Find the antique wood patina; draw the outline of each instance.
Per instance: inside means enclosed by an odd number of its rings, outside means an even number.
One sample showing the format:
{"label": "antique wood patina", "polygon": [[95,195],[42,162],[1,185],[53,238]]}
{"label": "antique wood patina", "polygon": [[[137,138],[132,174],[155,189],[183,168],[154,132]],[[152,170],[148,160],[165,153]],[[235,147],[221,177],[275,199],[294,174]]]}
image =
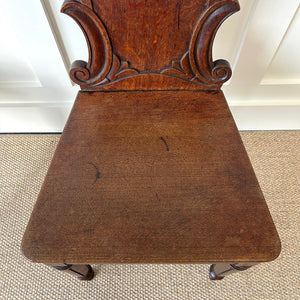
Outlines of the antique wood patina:
{"label": "antique wood patina", "polygon": [[52,265],[57,269],[74,273],[87,281],[94,277],[89,263],[211,263],[210,279],[220,279],[234,271],[242,271],[257,263],[275,259],[280,254],[280,240],[235,124],[220,87],[231,75],[231,68],[225,60],[212,60],[212,46],[217,29],[228,16],[240,8],[236,0],[178,0],[123,0],[87,0],[75,1],[67,0],[61,10],[73,18],[84,32],[89,50],[89,62],[77,61],[72,64],[70,76],[81,88],[52,161],[23,239],[22,249],[25,256],[33,261]]}

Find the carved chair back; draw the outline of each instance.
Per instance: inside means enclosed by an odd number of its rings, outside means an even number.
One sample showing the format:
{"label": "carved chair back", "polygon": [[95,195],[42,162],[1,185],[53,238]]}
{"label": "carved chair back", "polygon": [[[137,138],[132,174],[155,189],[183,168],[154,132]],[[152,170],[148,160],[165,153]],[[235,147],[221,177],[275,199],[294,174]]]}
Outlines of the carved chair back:
{"label": "carved chair back", "polygon": [[239,10],[238,0],[96,0],[66,0],[62,8],[63,12],[71,16],[79,24],[85,35],[89,51],[89,62],[75,61],[72,65],[70,74],[73,81],[81,86],[81,90],[202,90],[200,89],[211,90],[219,89],[224,82],[230,78],[231,70],[227,61],[223,60],[212,61],[212,54],[213,41],[218,28],[225,19],[233,13]]}

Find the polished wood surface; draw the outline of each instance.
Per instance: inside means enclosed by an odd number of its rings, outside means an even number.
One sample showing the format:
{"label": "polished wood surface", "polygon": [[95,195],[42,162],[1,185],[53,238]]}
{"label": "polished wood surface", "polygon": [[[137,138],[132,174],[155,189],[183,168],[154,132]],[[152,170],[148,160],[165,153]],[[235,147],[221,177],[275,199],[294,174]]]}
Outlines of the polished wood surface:
{"label": "polished wood surface", "polygon": [[223,275],[247,268],[255,263],[274,260],[280,254],[280,241],[256,178],[223,94],[219,87],[232,76],[230,66],[226,60],[213,60],[212,51],[214,38],[219,27],[226,18],[239,9],[238,0],[122,0],[66,0],[61,10],[76,21],[84,33],[89,51],[89,61],[76,61],[71,65],[70,76],[81,88],[52,161],[23,239],[22,251],[32,261],[50,264],[59,269],[79,274],[82,279],[90,280],[94,275],[88,263],[215,263],[210,270],[210,279],[221,279]]}
{"label": "polished wood surface", "polygon": [[71,68],[70,75],[73,81],[80,85],[82,90],[166,90],[193,89],[214,90],[220,88],[222,84],[230,78],[231,70],[228,62],[222,59],[213,61],[212,54],[213,40],[218,29],[224,20],[240,8],[237,0],[146,0],[96,0],[92,1],[66,0],[61,11],[72,17],[80,26],[86,38],[89,51],[89,62],[75,61]]}
{"label": "polished wood surface", "polygon": [[83,92],[79,94],[58,146],[23,240],[23,253],[35,262],[56,263],[147,263],[212,262],[260,262],[275,259],[280,251],[280,242],[261,191],[222,92],[218,91],[207,91],[153,92]]}

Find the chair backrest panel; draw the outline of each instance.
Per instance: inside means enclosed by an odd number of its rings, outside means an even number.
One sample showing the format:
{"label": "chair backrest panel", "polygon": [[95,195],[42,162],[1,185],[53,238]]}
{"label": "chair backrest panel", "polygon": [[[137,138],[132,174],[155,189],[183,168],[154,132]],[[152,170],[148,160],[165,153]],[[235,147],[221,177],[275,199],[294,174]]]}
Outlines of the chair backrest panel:
{"label": "chair backrest panel", "polygon": [[94,9],[97,14],[102,20],[106,27],[110,37],[114,51],[121,57],[130,62],[131,66],[143,72],[158,72],[164,68],[168,67],[170,63],[173,59],[179,59],[188,49],[193,30],[200,16],[204,9],[204,0],[198,0],[193,1],[187,0],[120,0],[99,0],[94,2]]}
{"label": "chair backrest panel", "polygon": [[79,84],[83,90],[148,90],[197,89],[219,89],[223,83],[231,77],[231,71],[227,62],[222,60],[212,62],[212,52],[213,40],[217,30],[223,21],[231,14],[239,9],[238,0],[97,0],[66,0],[63,6],[62,11],[73,17],[82,29],[85,35],[89,49],[89,61],[86,63],[82,61],[77,61],[73,63],[70,74],[73,81]]}

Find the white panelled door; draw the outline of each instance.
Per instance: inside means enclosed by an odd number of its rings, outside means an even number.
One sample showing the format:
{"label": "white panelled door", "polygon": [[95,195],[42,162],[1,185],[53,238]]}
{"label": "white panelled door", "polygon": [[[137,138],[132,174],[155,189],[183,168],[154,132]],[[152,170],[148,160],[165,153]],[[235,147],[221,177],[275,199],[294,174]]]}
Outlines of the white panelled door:
{"label": "white panelled door", "polygon": [[223,88],[236,121],[240,129],[300,129],[300,60],[299,56],[300,50],[300,0],[283,1],[277,0],[257,0],[253,2],[252,11],[249,16],[247,26],[244,31],[243,42],[240,46],[240,52],[236,62],[232,79],[229,85]]}
{"label": "white panelled door", "polygon": [[[68,70],[71,62],[78,59],[87,60],[87,48],[83,34],[73,20],[59,12],[63,0],[9,1],[0,0],[0,37],[2,42],[0,49],[0,132],[61,132],[64,125],[78,89],[69,79]],[[222,26],[217,35],[214,48],[214,59],[224,58],[230,61],[233,71],[233,77],[223,88],[236,122],[240,130],[263,129],[300,129],[300,7],[300,0],[240,0],[241,11],[230,17]]]}
{"label": "white panelled door", "polygon": [[0,132],[57,132],[62,131],[78,88],[72,85],[67,72],[69,66],[60,43],[55,20],[52,13],[48,8],[46,1],[0,1],[0,35],[2,43],[0,53]]}

